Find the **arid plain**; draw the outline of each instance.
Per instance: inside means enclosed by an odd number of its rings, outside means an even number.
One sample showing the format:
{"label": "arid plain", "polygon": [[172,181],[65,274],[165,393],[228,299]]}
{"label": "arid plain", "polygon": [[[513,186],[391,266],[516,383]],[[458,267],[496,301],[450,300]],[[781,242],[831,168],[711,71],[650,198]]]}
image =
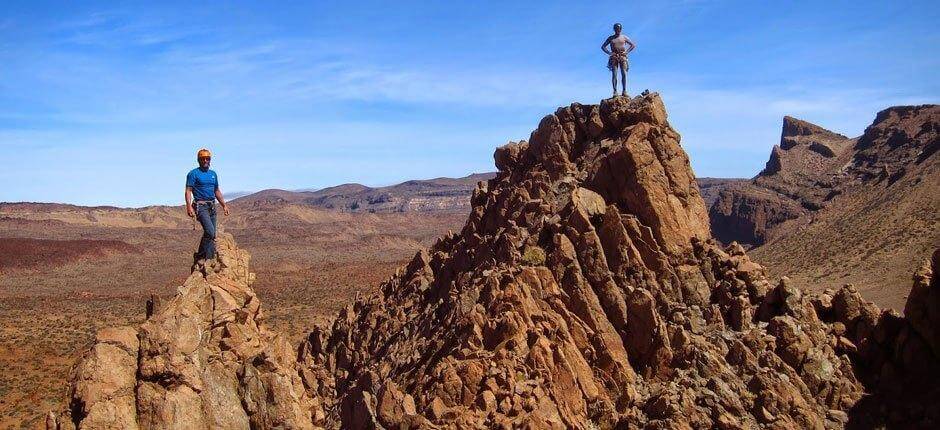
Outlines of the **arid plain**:
{"label": "arid plain", "polygon": [[[57,407],[66,394],[68,372],[99,328],[143,322],[146,301],[152,293],[169,298],[188,275],[192,252],[202,231],[194,230],[182,207],[154,207],[142,209],[88,208],[60,205],[6,205],[0,209],[0,236],[2,240],[0,276],[0,384],[0,428],[42,427],[44,412]],[[290,203],[234,203],[231,215],[220,222],[252,256],[252,270],[258,274],[254,287],[266,305],[268,324],[298,340],[316,322],[323,322],[363,290],[374,288],[421,249],[449,230],[460,228],[467,215],[458,209],[433,212],[345,213]]]}

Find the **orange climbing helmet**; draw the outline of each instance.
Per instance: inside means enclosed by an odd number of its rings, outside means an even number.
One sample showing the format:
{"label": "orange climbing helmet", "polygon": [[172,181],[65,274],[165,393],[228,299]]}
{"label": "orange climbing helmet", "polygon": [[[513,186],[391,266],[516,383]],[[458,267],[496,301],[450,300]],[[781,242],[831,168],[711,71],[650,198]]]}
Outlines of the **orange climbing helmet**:
{"label": "orange climbing helmet", "polygon": [[208,149],[204,148],[201,148],[197,153],[197,160],[202,158],[205,157],[211,158],[211,153]]}

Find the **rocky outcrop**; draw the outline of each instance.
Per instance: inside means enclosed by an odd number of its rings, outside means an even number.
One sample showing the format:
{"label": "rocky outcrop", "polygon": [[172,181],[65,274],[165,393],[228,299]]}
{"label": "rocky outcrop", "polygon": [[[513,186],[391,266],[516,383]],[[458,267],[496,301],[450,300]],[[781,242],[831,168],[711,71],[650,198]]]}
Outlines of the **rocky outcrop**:
{"label": "rocky outcrop", "polygon": [[832,143],[844,141],[848,138],[840,134],[832,132],[812,123],[789,116],[784,116],[783,123],[779,147],[784,150],[789,150],[800,145],[829,147],[830,151],[820,151],[823,152],[834,152]]}
{"label": "rocky outcrop", "polygon": [[866,385],[867,396],[849,410],[854,428],[935,428],[940,422],[940,387],[936,383],[940,378],[940,344],[937,328],[940,319],[940,249],[936,249],[931,258],[913,275],[913,286],[902,316],[897,311],[879,308],[870,302],[866,302],[854,287],[846,286],[837,291],[828,290],[812,299],[815,310],[822,320],[827,323],[829,344],[839,352],[851,357],[856,367],[856,373]]}
{"label": "rocky outcrop", "polygon": [[340,312],[329,328],[314,327],[295,354],[283,339],[264,328],[257,298],[251,290],[246,255],[225,235],[221,240],[221,260],[197,267],[176,296],[165,305],[153,302],[148,320],[141,327],[104,330],[75,371],[71,392],[71,421],[48,417],[49,426],[96,428],[309,428],[315,425],[351,429],[414,428],[592,429],[597,428],[828,428],[889,426],[930,428],[940,421],[936,381],[939,251],[916,275],[907,316],[876,308],[851,287],[809,296],[786,278],[773,282],[737,243],[724,248],[711,238],[705,207],[686,156],[658,95],[646,93],[634,98],[618,97],[593,105],[571,104],[544,118],[529,139],[496,149],[497,176],[474,189],[470,214],[462,231],[441,237],[430,249],[419,252],[372,296],[360,298]]}
{"label": "rocky outcrop", "polygon": [[854,178],[859,181],[886,181],[893,183],[906,174],[915,165],[920,165],[933,156],[940,147],[940,105],[921,105],[919,106],[899,106],[886,109],[878,113],[874,122],[857,141],[851,164],[848,169]]}
{"label": "rocky outcrop", "polygon": [[757,175],[770,188],[779,188],[783,193],[795,198],[812,199],[812,194],[800,193],[799,186],[805,184],[807,180],[823,173],[835,165],[835,158],[849,149],[854,140],[830,131],[811,123],[788,116],[783,121],[780,144],[775,145],[765,169]]}
{"label": "rocky outcrop", "polygon": [[265,328],[259,300],[250,286],[254,276],[248,269],[249,253],[237,248],[230,234],[221,234],[218,240],[219,260],[194,264],[192,274],[178,290],[177,295],[162,305],[154,301],[148,304],[148,319],[138,327],[107,328],[98,332],[94,344],[74,370],[71,384],[69,410],[58,417],[52,415],[47,421],[52,428],[123,429],[310,428],[323,417],[317,400],[310,397],[301,378],[294,349],[285,338]]}
{"label": "rocky outcrop", "polygon": [[937,275],[940,274],[940,248],[933,253],[931,263],[925,265],[914,274],[914,284],[904,310],[904,314],[910,322],[911,329],[917,333],[926,343],[936,357],[940,357],[940,280]]}
{"label": "rocky outcrop", "polygon": [[811,180],[799,188],[806,191],[781,193],[785,186],[769,187],[795,175],[759,176],[748,187],[802,209],[798,215],[776,224],[766,222],[762,241],[751,233],[756,230],[721,228],[718,224],[729,226],[753,223],[760,225],[759,215],[765,213],[763,201],[755,204],[737,196],[715,204],[711,209],[713,232],[722,241],[758,239],[751,255],[767,267],[774,276],[789,276],[797,283],[817,292],[852,282],[866,298],[883,306],[899,310],[904,309],[911,273],[915,272],[923,259],[929,257],[940,241],[940,158],[936,150],[940,145],[940,105],[892,107],[879,112],[873,122],[860,137],[846,141],[852,145],[837,154],[833,162],[805,169],[802,175]]}
{"label": "rocky outcrop", "polygon": [[[544,118],[530,139],[496,149],[497,178],[477,187],[470,216],[462,232],[441,238],[430,250],[419,252],[405,269],[382,285],[381,293],[349,305],[328,329],[316,328],[301,349],[301,359],[320,382],[317,393],[326,403],[328,426],[348,428],[752,428],[840,428],[856,417],[852,408],[864,395],[868,379],[857,378],[851,359],[855,355],[868,359],[876,353],[860,352],[875,328],[892,324],[847,288],[827,300],[805,295],[786,280],[774,284],[737,244],[725,250],[710,239],[704,208],[677,133],[669,126],[661,100],[653,93],[633,98],[615,98],[594,106],[574,104]],[[934,419],[935,409],[921,408],[920,415],[902,417],[909,422]],[[877,347],[900,351],[886,340]]]}

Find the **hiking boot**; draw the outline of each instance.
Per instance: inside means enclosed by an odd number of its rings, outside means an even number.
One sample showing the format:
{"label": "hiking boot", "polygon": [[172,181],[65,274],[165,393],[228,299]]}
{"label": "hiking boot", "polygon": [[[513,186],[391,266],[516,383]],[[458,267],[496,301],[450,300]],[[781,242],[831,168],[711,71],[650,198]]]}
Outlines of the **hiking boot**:
{"label": "hiking boot", "polygon": [[628,97],[628,93],[627,95],[626,91],[623,91],[621,95],[621,96],[626,97]]}

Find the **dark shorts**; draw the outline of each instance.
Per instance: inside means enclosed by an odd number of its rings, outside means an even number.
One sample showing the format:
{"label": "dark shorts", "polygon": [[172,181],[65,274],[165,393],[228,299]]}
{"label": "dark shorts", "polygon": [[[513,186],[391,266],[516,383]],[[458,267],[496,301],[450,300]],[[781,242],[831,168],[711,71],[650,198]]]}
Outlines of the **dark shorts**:
{"label": "dark shorts", "polygon": [[629,66],[628,61],[625,55],[612,54],[609,57],[608,65],[607,66],[609,70],[613,71],[620,67],[624,71],[629,71]]}

